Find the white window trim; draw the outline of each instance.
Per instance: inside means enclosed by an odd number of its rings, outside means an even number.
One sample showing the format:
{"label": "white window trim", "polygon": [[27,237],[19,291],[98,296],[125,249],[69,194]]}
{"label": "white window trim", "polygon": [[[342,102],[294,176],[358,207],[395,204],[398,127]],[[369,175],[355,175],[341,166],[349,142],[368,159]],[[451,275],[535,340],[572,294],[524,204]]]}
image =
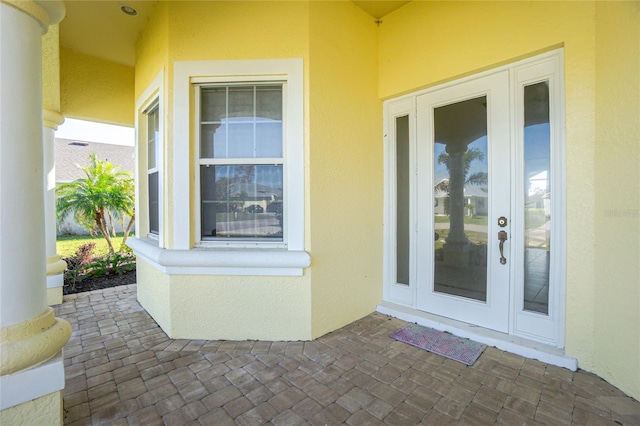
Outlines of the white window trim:
{"label": "white window trim", "polygon": [[154,244],[152,239],[128,239],[127,244],[131,247],[138,258],[142,259],[163,273],[175,275],[233,275],[288,276],[302,276],[304,268],[310,265],[310,256],[304,251],[296,251],[273,249],[207,249],[175,250],[163,249]]}
{"label": "white window trim", "polygon": [[[304,251],[304,145],[303,60],[297,59],[207,61],[175,61],[174,66],[174,124],[173,163],[173,206],[181,206],[174,211],[173,228],[173,249],[169,250],[156,246],[153,241],[139,238],[128,243],[136,253],[156,268],[166,273],[177,274],[277,275],[302,275],[304,268],[310,265],[310,255]],[[197,241],[192,233],[191,218],[196,216],[192,210],[197,207],[190,198],[190,188],[194,180],[190,168],[192,158],[191,141],[191,130],[192,118],[190,114],[191,84],[216,78],[228,81],[251,77],[254,81],[266,75],[275,76],[287,81],[287,121],[285,128],[287,142],[283,156],[287,166],[285,172],[285,192],[288,199],[285,214],[288,223],[285,239],[286,249],[264,248],[192,248],[192,241]]]}
{"label": "white window trim", "polygon": [[[154,244],[160,247],[165,247],[163,228],[164,230],[163,211],[164,199],[163,194],[164,184],[163,186],[165,165],[164,160],[164,109],[163,105],[164,95],[164,70],[161,70],[142,94],[136,102],[136,107],[135,128],[139,130],[135,141],[137,145],[135,150],[136,160],[136,189],[140,188],[140,170],[144,170],[147,181],[145,187],[147,190],[146,200],[148,205],[148,179],[149,173],[155,170],[158,172],[158,235],[149,233],[149,220],[147,216],[147,220],[146,228],[142,229],[140,226],[136,226],[136,237],[139,238],[143,235],[148,238],[154,240]],[[147,122],[141,123],[141,118],[146,115],[149,110],[157,105],[158,109],[158,139],[156,142],[156,167],[150,170],[148,167],[148,147]],[[140,193],[137,194],[135,202],[135,208],[136,212],[140,212]],[[143,140],[140,139],[140,126],[142,123],[145,127]],[[141,164],[141,155],[144,155],[144,165]],[[144,154],[139,151],[144,150]]]}

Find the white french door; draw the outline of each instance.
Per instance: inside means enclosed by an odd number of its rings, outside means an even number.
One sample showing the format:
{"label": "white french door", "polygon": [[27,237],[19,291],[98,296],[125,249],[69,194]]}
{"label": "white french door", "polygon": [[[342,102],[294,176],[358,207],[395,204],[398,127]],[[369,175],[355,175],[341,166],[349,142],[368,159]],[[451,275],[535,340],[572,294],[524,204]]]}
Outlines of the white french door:
{"label": "white french door", "polygon": [[[418,266],[417,275],[417,305],[418,309],[508,333],[509,265],[500,263],[497,221],[488,218],[510,217],[510,182],[509,72],[503,71],[417,96],[417,168],[418,180],[417,207],[418,211],[417,248]],[[503,255],[509,246],[508,240],[503,246]]]}
{"label": "white french door", "polygon": [[564,168],[562,86],[562,52],[545,55],[385,103],[387,148],[386,155],[386,274],[385,299],[423,311],[506,333],[518,335],[558,346],[563,346],[564,283]]}

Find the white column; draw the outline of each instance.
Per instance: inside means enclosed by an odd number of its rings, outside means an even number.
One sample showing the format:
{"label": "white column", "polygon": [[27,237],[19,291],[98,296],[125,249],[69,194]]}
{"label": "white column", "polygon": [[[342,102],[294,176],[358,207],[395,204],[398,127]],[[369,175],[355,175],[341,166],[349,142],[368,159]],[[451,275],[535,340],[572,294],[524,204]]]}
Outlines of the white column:
{"label": "white column", "polygon": [[40,397],[60,391],[64,385],[64,368],[60,351],[72,333],[68,322],[55,318],[53,310],[46,304],[46,259],[43,184],[43,156],[42,69],[41,37],[51,22],[58,22],[64,15],[64,4],[59,1],[30,1],[0,0],[0,146],[0,410],[11,409],[12,414],[19,405]]}
{"label": "white column", "polygon": [[44,180],[44,215],[46,254],[46,280],[48,295],[48,305],[62,303],[63,273],[67,266],[57,253],[56,242],[56,202],[55,189],[56,185],[55,176],[55,132],[57,128],[64,120],[61,114],[53,110],[45,108],[43,112],[44,121],[43,132]]}

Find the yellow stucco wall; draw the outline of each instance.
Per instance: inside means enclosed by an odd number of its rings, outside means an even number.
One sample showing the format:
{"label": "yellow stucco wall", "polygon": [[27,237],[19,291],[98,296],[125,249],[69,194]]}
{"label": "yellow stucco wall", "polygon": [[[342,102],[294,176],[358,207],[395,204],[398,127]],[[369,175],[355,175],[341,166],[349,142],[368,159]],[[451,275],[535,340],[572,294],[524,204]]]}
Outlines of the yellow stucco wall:
{"label": "yellow stucco wall", "polygon": [[147,24],[144,30],[141,34],[136,44],[135,90],[135,100],[139,97],[156,76],[160,70],[166,67],[168,59],[168,30],[168,12],[169,2],[158,2],[153,8]]}
{"label": "yellow stucco wall", "polygon": [[[168,292],[160,290],[156,301],[152,301],[150,287],[146,287],[141,302],[150,311],[165,304],[159,300],[169,294],[171,332],[179,337],[240,338],[309,339],[323,334],[372,312],[381,299],[382,215],[382,127],[381,102],[377,96],[377,28],[374,20],[351,2],[250,2],[189,2],[169,3],[158,6],[138,44],[136,95],[142,94],[161,66],[167,70],[165,108],[167,118],[173,117],[173,62],[177,60],[300,58],[304,59],[306,188],[305,193],[305,246],[312,256],[313,266],[302,277],[210,276],[171,276]],[[173,146],[171,122],[168,118],[164,131],[169,174],[173,169],[171,162]],[[138,279],[153,282],[155,274],[143,267]],[[166,246],[171,247],[171,231],[168,227]],[[168,40],[168,50],[157,40]],[[168,211],[172,211],[172,200],[167,200]],[[166,216],[165,223],[171,223],[171,217]],[[169,187],[164,194],[173,193]]]}
{"label": "yellow stucco wall", "polygon": [[310,110],[309,119],[310,137],[309,156],[310,236],[312,307],[313,337],[317,337],[349,323],[374,311],[382,296],[382,219],[383,207],[382,104],[377,95],[377,27],[374,19],[350,2],[312,2],[310,8],[310,58],[309,62]]}
{"label": "yellow stucco wall", "polygon": [[183,338],[239,340],[255,339],[276,341],[285,340],[310,340],[310,295],[307,277],[277,277],[203,276],[171,275],[171,305],[172,333]]}
{"label": "yellow stucco wall", "polygon": [[[308,62],[308,7],[306,3],[259,2],[255,3],[219,2],[170,2],[157,5],[137,45],[136,96],[140,96],[163,66],[165,71],[165,96],[163,100],[165,123],[164,149],[166,162],[165,187],[165,247],[172,248],[173,195],[172,179],[173,167],[173,63],[177,60],[257,59],[262,58],[302,58]],[[169,334],[179,337],[240,339],[253,338],[281,340],[311,339],[310,286],[308,274],[300,277],[228,276],[209,275],[205,276],[165,275],[142,261],[143,267],[138,269],[138,284],[139,300]],[[308,84],[305,78],[305,100],[308,92]]]}
{"label": "yellow stucco wall", "polygon": [[596,107],[595,176],[594,182],[595,196],[595,276],[591,280],[594,287],[594,302],[593,364],[598,374],[640,400],[640,154],[640,2],[603,2],[596,5]]}
{"label": "yellow stucco wall", "polygon": [[60,47],[60,91],[61,113],[66,117],[133,127],[134,123],[134,68],[108,61],[99,58],[76,52],[64,47]]}
{"label": "yellow stucco wall", "polygon": [[63,403],[61,391],[57,391],[7,409],[0,411],[0,424],[5,425],[22,425],[45,426],[63,425]]}
{"label": "yellow stucco wall", "polygon": [[[388,98],[470,74],[559,46],[565,49],[567,217],[566,334],[566,354],[578,358],[580,367],[595,372],[635,397],[640,396],[638,313],[638,217],[618,220],[613,233],[603,212],[606,207],[638,209],[638,91],[638,3],[550,2],[413,2],[383,18],[379,33],[380,97]],[[623,182],[634,182],[635,193],[629,188],[625,191]],[[630,97],[634,99],[621,108],[620,101]],[[617,278],[612,291],[610,273]],[[626,232],[625,238],[611,235]],[[619,144],[619,148],[609,149],[611,144]],[[618,21],[624,24],[618,34]],[[625,157],[622,168],[619,162],[621,156]],[[609,62],[621,65],[613,68]]]}
{"label": "yellow stucco wall", "polygon": [[[168,6],[169,2],[158,2],[154,6],[144,32],[140,36],[136,44],[135,95],[136,102],[141,101],[147,103],[148,99],[140,99],[141,96],[162,70],[164,74],[164,79],[161,84],[165,94],[162,111],[163,117],[163,134],[171,136],[173,131],[173,121],[169,115],[172,110],[166,108],[173,103],[173,95],[168,91],[169,83],[173,81],[173,67],[168,67]],[[161,210],[164,214],[163,227],[161,231],[164,236],[165,247],[173,247],[173,236],[169,226],[174,219],[172,197],[164,197]],[[149,229],[148,216],[148,205],[146,201],[138,204],[137,227],[140,231],[145,232]],[[169,178],[173,175],[173,162],[165,162],[165,170],[162,185],[167,193],[173,193],[173,179]],[[148,193],[147,178],[147,171],[143,166],[137,169],[137,182],[139,192],[144,194]],[[136,146],[138,159],[142,164],[146,164],[147,154],[145,143],[140,143]],[[165,140],[161,147],[165,159],[170,158],[169,144]],[[139,140],[146,140],[146,129],[140,127],[137,134]],[[144,111],[134,111],[141,120]]]}
{"label": "yellow stucco wall", "polygon": [[42,62],[43,60],[42,72],[43,88],[42,86],[43,100],[43,107],[56,111],[60,111],[60,66],[59,43],[59,24],[49,26],[49,29],[46,34],[42,36]]}
{"label": "yellow stucco wall", "polygon": [[171,290],[170,277],[164,274],[139,257],[138,256],[136,266],[137,299],[140,303],[167,334],[174,337],[171,332],[172,328],[171,316],[169,307],[171,306]]}

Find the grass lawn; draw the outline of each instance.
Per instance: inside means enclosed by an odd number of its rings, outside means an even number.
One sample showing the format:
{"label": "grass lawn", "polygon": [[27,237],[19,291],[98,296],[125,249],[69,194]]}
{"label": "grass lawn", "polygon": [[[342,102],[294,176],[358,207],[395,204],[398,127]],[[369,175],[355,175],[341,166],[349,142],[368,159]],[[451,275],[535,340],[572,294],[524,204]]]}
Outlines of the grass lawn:
{"label": "grass lawn", "polygon": [[[471,217],[464,215],[464,223],[466,224],[487,225],[488,221],[487,216],[477,216]],[[450,217],[446,215],[434,215],[434,223],[446,223],[450,222]]]}
{"label": "grass lawn", "polygon": [[[96,246],[94,252],[96,256],[108,254],[108,246],[106,240],[101,236],[93,237],[86,235],[67,235],[63,236],[58,236],[56,241],[57,253],[62,258],[72,256],[81,245],[91,242],[95,242]],[[122,242],[123,237],[123,233],[118,233],[116,238],[112,237],[112,243],[115,249],[118,250]]]}

